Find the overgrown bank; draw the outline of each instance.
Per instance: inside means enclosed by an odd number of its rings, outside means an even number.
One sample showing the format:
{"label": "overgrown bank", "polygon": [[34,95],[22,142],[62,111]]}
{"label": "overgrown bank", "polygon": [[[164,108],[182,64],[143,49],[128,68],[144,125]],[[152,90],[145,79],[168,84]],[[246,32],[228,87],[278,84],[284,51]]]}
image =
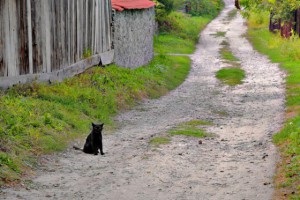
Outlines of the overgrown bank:
{"label": "overgrown bank", "polygon": [[[187,45],[188,53],[193,51],[196,40],[188,37],[192,35],[196,39],[201,28],[213,18],[212,16],[202,17],[190,17],[183,14],[181,18],[176,18],[178,24],[192,23],[194,25],[187,29],[181,28],[180,35],[172,29],[158,36],[155,42],[156,51],[157,55],[150,64],[134,70],[121,68],[114,65],[107,66],[106,68],[95,67],[78,76],[68,79],[61,83],[57,83],[49,85],[34,83],[15,87],[0,93],[0,185],[11,183],[18,182],[23,175],[29,172],[36,167],[36,159],[39,155],[62,150],[66,148],[67,144],[75,138],[85,137],[89,130],[90,121],[100,121],[106,123],[105,127],[114,127],[112,117],[121,110],[130,108],[138,101],[144,98],[156,98],[175,88],[182,83],[188,74],[190,67],[190,59],[186,56],[166,56],[164,50],[158,51],[162,47],[171,48],[159,39],[169,35],[176,35],[177,40],[184,49]],[[181,52],[172,51],[176,54]],[[185,19],[184,23],[180,22]]]}
{"label": "overgrown bank", "polygon": [[274,141],[279,147],[281,156],[281,160],[278,164],[277,171],[275,179],[276,187],[275,199],[300,199],[300,106],[299,108],[300,102],[300,50],[299,51],[300,42],[299,37],[295,36],[289,39],[282,39],[279,34],[273,34],[268,31],[268,19],[269,13],[265,12],[258,13],[252,13],[248,21],[249,27],[248,36],[257,50],[266,55],[274,62],[279,63],[281,67],[287,72],[286,85],[286,121],[281,131],[274,136]]}

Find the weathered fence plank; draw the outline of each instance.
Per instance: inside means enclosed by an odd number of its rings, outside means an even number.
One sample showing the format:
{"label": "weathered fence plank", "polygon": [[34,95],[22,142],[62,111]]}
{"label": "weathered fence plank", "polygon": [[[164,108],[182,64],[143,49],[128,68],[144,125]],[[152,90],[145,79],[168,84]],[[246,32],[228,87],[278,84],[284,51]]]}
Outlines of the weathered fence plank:
{"label": "weathered fence plank", "polygon": [[0,3],[0,77],[5,75],[5,71],[4,54],[4,39],[5,35],[4,28],[5,30],[4,21],[4,4],[2,3]]}
{"label": "weathered fence plank", "polygon": [[[25,0],[21,1],[17,0],[0,0],[0,87],[6,87],[9,85],[25,81],[31,79],[35,74],[38,79],[60,80],[64,77],[70,76],[82,72],[86,67],[82,64],[89,65],[98,64],[101,59],[105,61],[104,65],[112,62],[113,57],[113,53],[111,37],[111,5],[110,0]],[[92,61],[82,62],[86,57],[84,56],[93,56]],[[83,55],[88,50],[92,55]]]}

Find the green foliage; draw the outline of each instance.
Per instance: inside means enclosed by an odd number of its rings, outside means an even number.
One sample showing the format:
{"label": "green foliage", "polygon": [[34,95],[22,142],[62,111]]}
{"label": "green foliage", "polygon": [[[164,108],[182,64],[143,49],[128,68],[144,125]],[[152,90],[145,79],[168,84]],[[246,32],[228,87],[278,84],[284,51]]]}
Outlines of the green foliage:
{"label": "green foliage", "polygon": [[223,6],[223,1],[217,0],[190,0],[191,6],[191,14],[194,16],[213,16],[213,17],[217,15]]}
{"label": "green foliage", "polygon": [[160,25],[164,20],[164,19],[173,9],[173,1],[171,0],[154,0],[154,1],[156,4],[155,10],[156,14],[156,20]]}
{"label": "green foliage", "polygon": [[[264,29],[261,24],[256,24],[253,20],[250,24],[250,29],[248,33],[249,38],[257,49],[262,53],[266,54],[273,62],[280,63],[280,66],[287,72],[286,85],[286,102],[287,110],[291,116],[286,122],[282,130],[274,136],[274,141],[280,148],[282,160],[283,171],[282,171],[284,179],[281,179],[282,182],[278,183],[279,187],[285,187],[285,190],[289,189],[295,193],[293,194],[287,194],[288,198],[293,199],[300,199],[300,189],[299,187],[300,181],[300,112],[299,108],[300,102],[300,92],[299,88],[300,82],[300,52],[299,48],[300,42],[298,38],[293,37],[289,39],[282,39],[279,35],[270,33],[267,28],[267,22]],[[268,18],[268,14],[263,17]]]}
{"label": "green foliage", "polygon": [[[158,20],[160,33],[161,32],[176,32],[177,34],[181,33],[182,30],[194,30],[193,26],[196,25],[197,21],[190,20],[185,16],[186,14],[175,12],[171,12],[171,16],[167,15],[165,15],[162,19]],[[202,10],[196,11],[198,12],[192,10],[192,15],[195,16],[200,16],[204,19],[205,18],[209,20],[210,20],[215,17],[216,17],[219,12],[223,7],[223,2],[219,0],[194,0],[195,4],[200,5],[196,8]],[[187,33],[191,31],[185,31]],[[186,22],[190,22],[191,23],[186,23]]]}
{"label": "green foliage", "polygon": [[169,53],[175,53],[188,54],[192,53],[195,49],[195,44],[198,40],[198,33],[213,19],[210,17],[191,17],[182,13],[177,12],[173,12],[165,18],[170,28],[164,30],[161,26],[161,34],[155,36],[155,40],[154,47],[156,53],[164,54]]}
{"label": "green foliage", "polygon": [[257,12],[265,11],[272,12],[274,16],[274,19],[280,19],[284,22],[287,22],[293,19],[294,15],[293,11],[299,8],[300,6],[300,0],[240,0],[241,5],[245,8],[243,12],[245,16],[249,16],[249,15],[254,13]]}

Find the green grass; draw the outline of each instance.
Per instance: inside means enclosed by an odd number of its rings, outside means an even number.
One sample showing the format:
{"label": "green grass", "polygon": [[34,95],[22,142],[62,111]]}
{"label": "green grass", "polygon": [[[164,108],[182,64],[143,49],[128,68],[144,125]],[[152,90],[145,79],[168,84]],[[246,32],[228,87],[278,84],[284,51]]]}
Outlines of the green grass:
{"label": "green grass", "polygon": [[192,120],[178,125],[170,130],[169,129],[169,134],[174,135],[182,135],[192,137],[202,138],[211,136],[211,134],[207,133],[202,127],[204,126],[211,125],[211,122],[204,121],[200,120]]}
{"label": "green grass", "polygon": [[[65,80],[60,83],[54,83],[50,85],[34,83],[17,86],[5,92],[0,92],[0,186],[8,183],[17,182],[26,174],[36,166],[37,157],[43,154],[64,150],[73,139],[84,138],[89,131],[91,122],[103,122],[105,130],[115,127],[112,119],[120,110],[129,109],[139,101],[145,98],[157,98],[180,85],[189,73],[191,62],[188,56],[167,56],[166,53],[193,53],[199,32],[214,17],[192,17],[178,13],[174,13],[169,16],[168,20],[172,21],[172,28],[167,31],[156,36],[154,43],[156,55],[149,65],[132,70],[111,65],[104,68],[100,67],[94,67],[79,75]],[[90,53],[87,48],[83,56],[88,58]],[[152,141],[158,143],[163,141]]]}
{"label": "green grass", "polygon": [[239,61],[239,59],[234,56],[232,52],[228,46],[224,46],[220,49],[220,53],[222,58],[223,59],[227,61],[233,61],[231,62]]}
{"label": "green grass", "polygon": [[196,17],[191,17],[182,13],[176,12],[172,12],[167,18],[169,26],[163,30],[159,35],[155,36],[155,40],[154,47],[156,53],[161,54],[177,53],[184,54],[192,54],[195,49],[195,44],[197,43],[198,39],[199,32],[214,18],[209,16],[203,17],[200,16]]}
{"label": "green grass", "polygon": [[300,199],[300,119],[300,67],[300,41],[298,37],[293,37],[289,39],[283,39],[277,34],[273,34],[268,31],[268,14],[262,15],[261,16],[253,15],[249,21],[249,26],[248,37],[255,47],[257,49],[262,53],[267,55],[274,62],[280,63],[280,67],[287,72],[286,85],[286,94],[287,118],[284,126],[281,131],[274,136],[274,141],[279,147],[281,154],[281,162],[277,165],[279,166],[277,171],[276,178],[277,192],[283,196],[285,193],[285,198],[294,199]]}
{"label": "green grass", "polygon": [[245,77],[245,71],[238,67],[225,67],[227,68],[223,68],[218,71],[217,70],[216,77],[220,80],[225,84],[232,86],[239,85],[237,84],[242,84],[242,81]]}
{"label": "green grass", "polygon": [[214,34],[211,35],[214,35],[216,37],[225,37],[226,33],[226,32],[219,31]]}
{"label": "green grass", "polygon": [[151,138],[151,139],[149,143],[155,147],[159,147],[161,145],[169,144],[171,141],[172,140],[168,137],[164,137],[160,136],[161,137],[157,137]]}

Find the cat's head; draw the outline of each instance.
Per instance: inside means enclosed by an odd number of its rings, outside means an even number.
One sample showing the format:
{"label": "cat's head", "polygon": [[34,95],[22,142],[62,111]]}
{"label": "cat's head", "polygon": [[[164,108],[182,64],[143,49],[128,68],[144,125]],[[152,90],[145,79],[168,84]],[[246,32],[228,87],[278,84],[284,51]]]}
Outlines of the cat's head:
{"label": "cat's head", "polygon": [[97,132],[101,132],[103,128],[103,124],[104,126],[103,122],[102,124],[98,124],[92,123],[92,126],[93,130]]}

